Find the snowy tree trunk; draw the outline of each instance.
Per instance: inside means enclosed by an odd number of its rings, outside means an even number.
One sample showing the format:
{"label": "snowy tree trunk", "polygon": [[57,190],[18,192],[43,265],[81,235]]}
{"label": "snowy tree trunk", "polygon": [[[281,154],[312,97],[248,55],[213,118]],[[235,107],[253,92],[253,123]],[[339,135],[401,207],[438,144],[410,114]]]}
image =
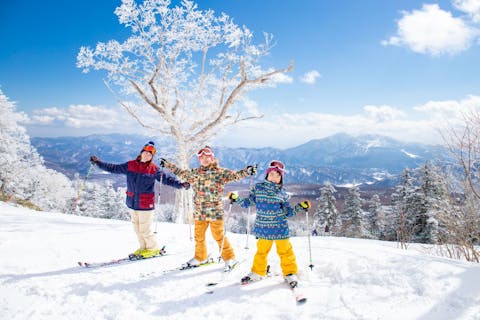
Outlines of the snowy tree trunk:
{"label": "snowy tree trunk", "polygon": [[[183,189],[175,190],[175,200],[173,221],[176,223],[185,223],[190,219],[189,215],[193,214],[192,209],[193,211],[192,203],[193,205],[193,193],[191,189],[187,190]],[[176,161],[178,167],[182,169],[189,169],[189,161],[191,153],[191,147],[189,143],[182,141],[184,140],[176,139],[179,141]]]}

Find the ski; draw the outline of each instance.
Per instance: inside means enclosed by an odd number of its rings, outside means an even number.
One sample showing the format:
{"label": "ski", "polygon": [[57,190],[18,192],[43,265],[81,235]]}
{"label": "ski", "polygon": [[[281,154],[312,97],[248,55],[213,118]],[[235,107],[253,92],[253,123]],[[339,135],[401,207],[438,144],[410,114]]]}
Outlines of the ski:
{"label": "ski", "polygon": [[296,301],[297,305],[301,305],[307,302],[307,298],[306,297],[298,287],[298,283],[297,282],[289,283],[285,281],[285,282],[291,290],[293,294]]}
{"label": "ski", "polygon": [[[288,283],[286,279],[285,278],[285,283],[291,291],[294,297],[297,304],[297,305],[301,305],[307,302],[307,297],[303,294],[302,290],[299,289],[297,280],[292,282],[293,283]],[[263,277],[260,279],[252,281],[250,279],[246,279],[246,277],[242,278],[241,283],[242,287],[250,284],[259,282],[265,279],[276,276],[280,276],[284,277],[280,274],[275,274],[270,272],[270,266],[267,266],[267,276]]]}
{"label": "ski", "polygon": [[246,260],[244,259],[245,260],[238,261],[232,266],[227,270],[226,269],[222,270],[221,278],[217,281],[208,282],[206,285],[208,288],[206,292],[208,294],[212,294],[214,291],[214,287],[224,282],[229,279],[232,272],[234,270],[242,263]]}
{"label": "ski", "polygon": [[234,269],[241,263],[237,261],[236,263],[227,270],[226,269],[222,270],[222,275],[219,281],[215,282],[211,282],[207,283],[207,286],[214,286],[225,280],[227,277],[231,272]]}
{"label": "ski", "polygon": [[118,264],[122,264],[132,262],[145,260],[155,258],[161,257],[165,255],[166,255],[165,246],[163,246],[160,250],[160,254],[150,257],[146,258],[140,255],[138,255],[130,254],[129,256],[117,259],[113,259],[108,261],[98,262],[86,262],[78,261],[77,263],[80,267],[89,268],[97,268],[109,266]]}
{"label": "ski", "polygon": [[207,262],[205,262],[197,266],[182,266],[160,271],[155,271],[147,273],[142,274],[141,277],[144,278],[154,276],[158,276],[167,274],[172,272],[176,272],[189,270],[196,269],[196,268],[208,266],[216,264],[217,263],[213,261],[213,259],[208,258]]}
{"label": "ski", "polygon": [[210,265],[217,263],[212,259],[214,258],[209,258],[205,261],[207,262],[200,263],[202,264],[191,266],[193,265],[188,265],[182,266],[178,268],[174,269],[175,270],[187,270]]}

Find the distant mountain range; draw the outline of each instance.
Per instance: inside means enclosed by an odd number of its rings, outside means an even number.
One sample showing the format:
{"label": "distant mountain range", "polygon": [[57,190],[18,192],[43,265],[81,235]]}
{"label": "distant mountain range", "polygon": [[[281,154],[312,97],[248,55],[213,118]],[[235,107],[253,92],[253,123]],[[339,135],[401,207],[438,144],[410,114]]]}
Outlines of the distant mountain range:
{"label": "distant mountain range", "polygon": [[[415,168],[429,160],[442,163],[452,161],[444,157],[449,154],[444,147],[402,142],[384,136],[374,135],[361,135],[356,137],[345,134],[337,134],[322,139],[312,140],[296,147],[286,149],[270,148],[240,148],[214,147],[215,153],[220,162],[221,166],[234,169],[242,168],[249,164],[257,163],[261,177],[270,160],[277,159],[285,163],[287,168],[285,179],[286,183],[299,183],[322,184],[329,182],[338,185],[357,183],[390,186],[396,183],[398,175],[406,168]],[[82,137],[32,138],[32,144],[44,158],[46,165],[71,177],[76,173],[84,174],[88,169],[90,155],[96,155],[106,162],[121,163],[134,158],[139,152],[142,146],[152,138],[136,135],[109,134],[111,135],[93,135]],[[170,140],[156,138],[157,154],[168,159],[174,159],[175,144]],[[192,167],[197,165],[196,159],[192,157]]]}

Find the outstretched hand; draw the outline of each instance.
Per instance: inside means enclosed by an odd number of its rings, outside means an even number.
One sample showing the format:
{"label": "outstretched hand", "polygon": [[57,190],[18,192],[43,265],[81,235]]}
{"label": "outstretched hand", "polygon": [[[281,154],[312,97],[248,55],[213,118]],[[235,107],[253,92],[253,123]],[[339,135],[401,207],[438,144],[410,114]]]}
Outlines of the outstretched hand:
{"label": "outstretched hand", "polygon": [[250,165],[246,167],[247,173],[252,176],[256,174],[257,170],[257,166],[256,164],[254,165]]}
{"label": "outstretched hand", "polygon": [[298,202],[298,206],[299,206],[305,211],[307,211],[311,206],[311,205],[310,201],[306,200],[303,201],[299,203]]}
{"label": "outstretched hand", "polygon": [[96,156],[94,155],[90,157],[90,162],[93,164],[95,164],[99,162],[101,160]]}
{"label": "outstretched hand", "polygon": [[160,158],[160,162],[159,163],[160,167],[165,167],[165,166],[167,162],[168,161],[164,158]]}
{"label": "outstretched hand", "polygon": [[238,201],[239,195],[234,192],[229,192],[228,195],[227,195],[231,202],[233,203],[237,201]]}

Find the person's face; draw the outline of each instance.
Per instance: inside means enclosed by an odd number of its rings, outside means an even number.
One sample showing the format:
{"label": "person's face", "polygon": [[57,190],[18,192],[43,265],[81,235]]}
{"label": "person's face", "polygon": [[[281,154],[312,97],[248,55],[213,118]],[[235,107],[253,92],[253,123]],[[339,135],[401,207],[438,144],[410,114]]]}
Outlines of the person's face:
{"label": "person's face", "polygon": [[141,157],[140,161],[143,162],[147,162],[152,160],[153,156],[150,152],[146,151],[142,151],[141,156]]}
{"label": "person's face", "polygon": [[213,163],[213,160],[211,156],[208,156],[204,154],[203,154],[197,158],[199,158],[200,165],[201,164],[203,166],[208,166]]}
{"label": "person's face", "polygon": [[273,170],[269,172],[267,176],[267,180],[274,183],[279,184],[281,180],[281,176],[279,172],[275,170]]}

